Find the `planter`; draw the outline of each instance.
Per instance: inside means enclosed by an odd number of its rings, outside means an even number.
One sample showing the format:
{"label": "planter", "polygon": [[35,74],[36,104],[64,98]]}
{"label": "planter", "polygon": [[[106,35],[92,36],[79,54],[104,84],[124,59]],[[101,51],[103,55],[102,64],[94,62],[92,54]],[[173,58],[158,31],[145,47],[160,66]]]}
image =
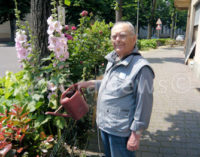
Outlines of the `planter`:
{"label": "planter", "polygon": [[5,157],[7,153],[11,150],[12,146],[12,144],[10,144],[6,145],[1,151],[0,149],[0,157]]}

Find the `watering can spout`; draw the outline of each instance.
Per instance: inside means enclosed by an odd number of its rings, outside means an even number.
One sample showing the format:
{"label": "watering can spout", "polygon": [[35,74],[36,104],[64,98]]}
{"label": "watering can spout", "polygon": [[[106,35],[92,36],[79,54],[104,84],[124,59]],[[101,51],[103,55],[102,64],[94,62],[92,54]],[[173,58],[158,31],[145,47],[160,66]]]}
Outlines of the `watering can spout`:
{"label": "watering can spout", "polygon": [[[60,101],[61,106],[54,112],[47,112],[44,114],[49,115],[60,116],[67,117],[71,117],[76,120],[78,120],[82,118],[89,110],[88,104],[86,103],[85,98],[81,89],[80,88],[80,92],[77,88],[77,85],[71,85],[67,90],[62,93]],[[63,107],[68,114],[63,114],[57,112],[62,109]]]}

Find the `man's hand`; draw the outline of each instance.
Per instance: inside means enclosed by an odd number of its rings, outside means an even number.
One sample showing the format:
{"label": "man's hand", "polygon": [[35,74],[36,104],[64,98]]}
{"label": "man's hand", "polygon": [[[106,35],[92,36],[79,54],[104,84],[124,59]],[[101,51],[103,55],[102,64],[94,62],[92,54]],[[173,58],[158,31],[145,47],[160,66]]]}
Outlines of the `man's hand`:
{"label": "man's hand", "polygon": [[133,131],[131,134],[127,143],[127,149],[130,151],[134,151],[138,149],[139,149],[140,139],[141,135],[139,134],[137,134]]}
{"label": "man's hand", "polygon": [[78,89],[83,88],[94,88],[95,84],[95,80],[91,80],[89,81],[82,81],[77,83],[78,87]]}

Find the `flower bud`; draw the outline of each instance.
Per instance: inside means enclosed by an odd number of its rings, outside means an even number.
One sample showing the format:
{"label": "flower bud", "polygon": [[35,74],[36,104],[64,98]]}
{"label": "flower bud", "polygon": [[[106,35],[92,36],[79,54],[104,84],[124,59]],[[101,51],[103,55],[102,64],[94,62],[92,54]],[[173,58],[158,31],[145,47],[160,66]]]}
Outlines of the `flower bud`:
{"label": "flower bud", "polygon": [[69,28],[69,26],[67,25],[65,25],[65,30],[68,30]]}
{"label": "flower bud", "polygon": [[74,26],[71,27],[72,30],[76,30],[77,28]]}
{"label": "flower bud", "polygon": [[80,15],[83,17],[88,15],[88,13],[85,9],[84,11],[82,11]]}

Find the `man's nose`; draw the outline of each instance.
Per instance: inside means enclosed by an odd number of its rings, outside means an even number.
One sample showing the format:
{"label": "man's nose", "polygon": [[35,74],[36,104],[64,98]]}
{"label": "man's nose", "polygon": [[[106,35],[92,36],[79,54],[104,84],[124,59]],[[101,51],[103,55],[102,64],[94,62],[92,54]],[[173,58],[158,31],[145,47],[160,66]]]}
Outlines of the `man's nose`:
{"label": "man's nose", "polygon": [[118,35],[117,34],[116,41],[122,40],[120,39],[122,38]]}

